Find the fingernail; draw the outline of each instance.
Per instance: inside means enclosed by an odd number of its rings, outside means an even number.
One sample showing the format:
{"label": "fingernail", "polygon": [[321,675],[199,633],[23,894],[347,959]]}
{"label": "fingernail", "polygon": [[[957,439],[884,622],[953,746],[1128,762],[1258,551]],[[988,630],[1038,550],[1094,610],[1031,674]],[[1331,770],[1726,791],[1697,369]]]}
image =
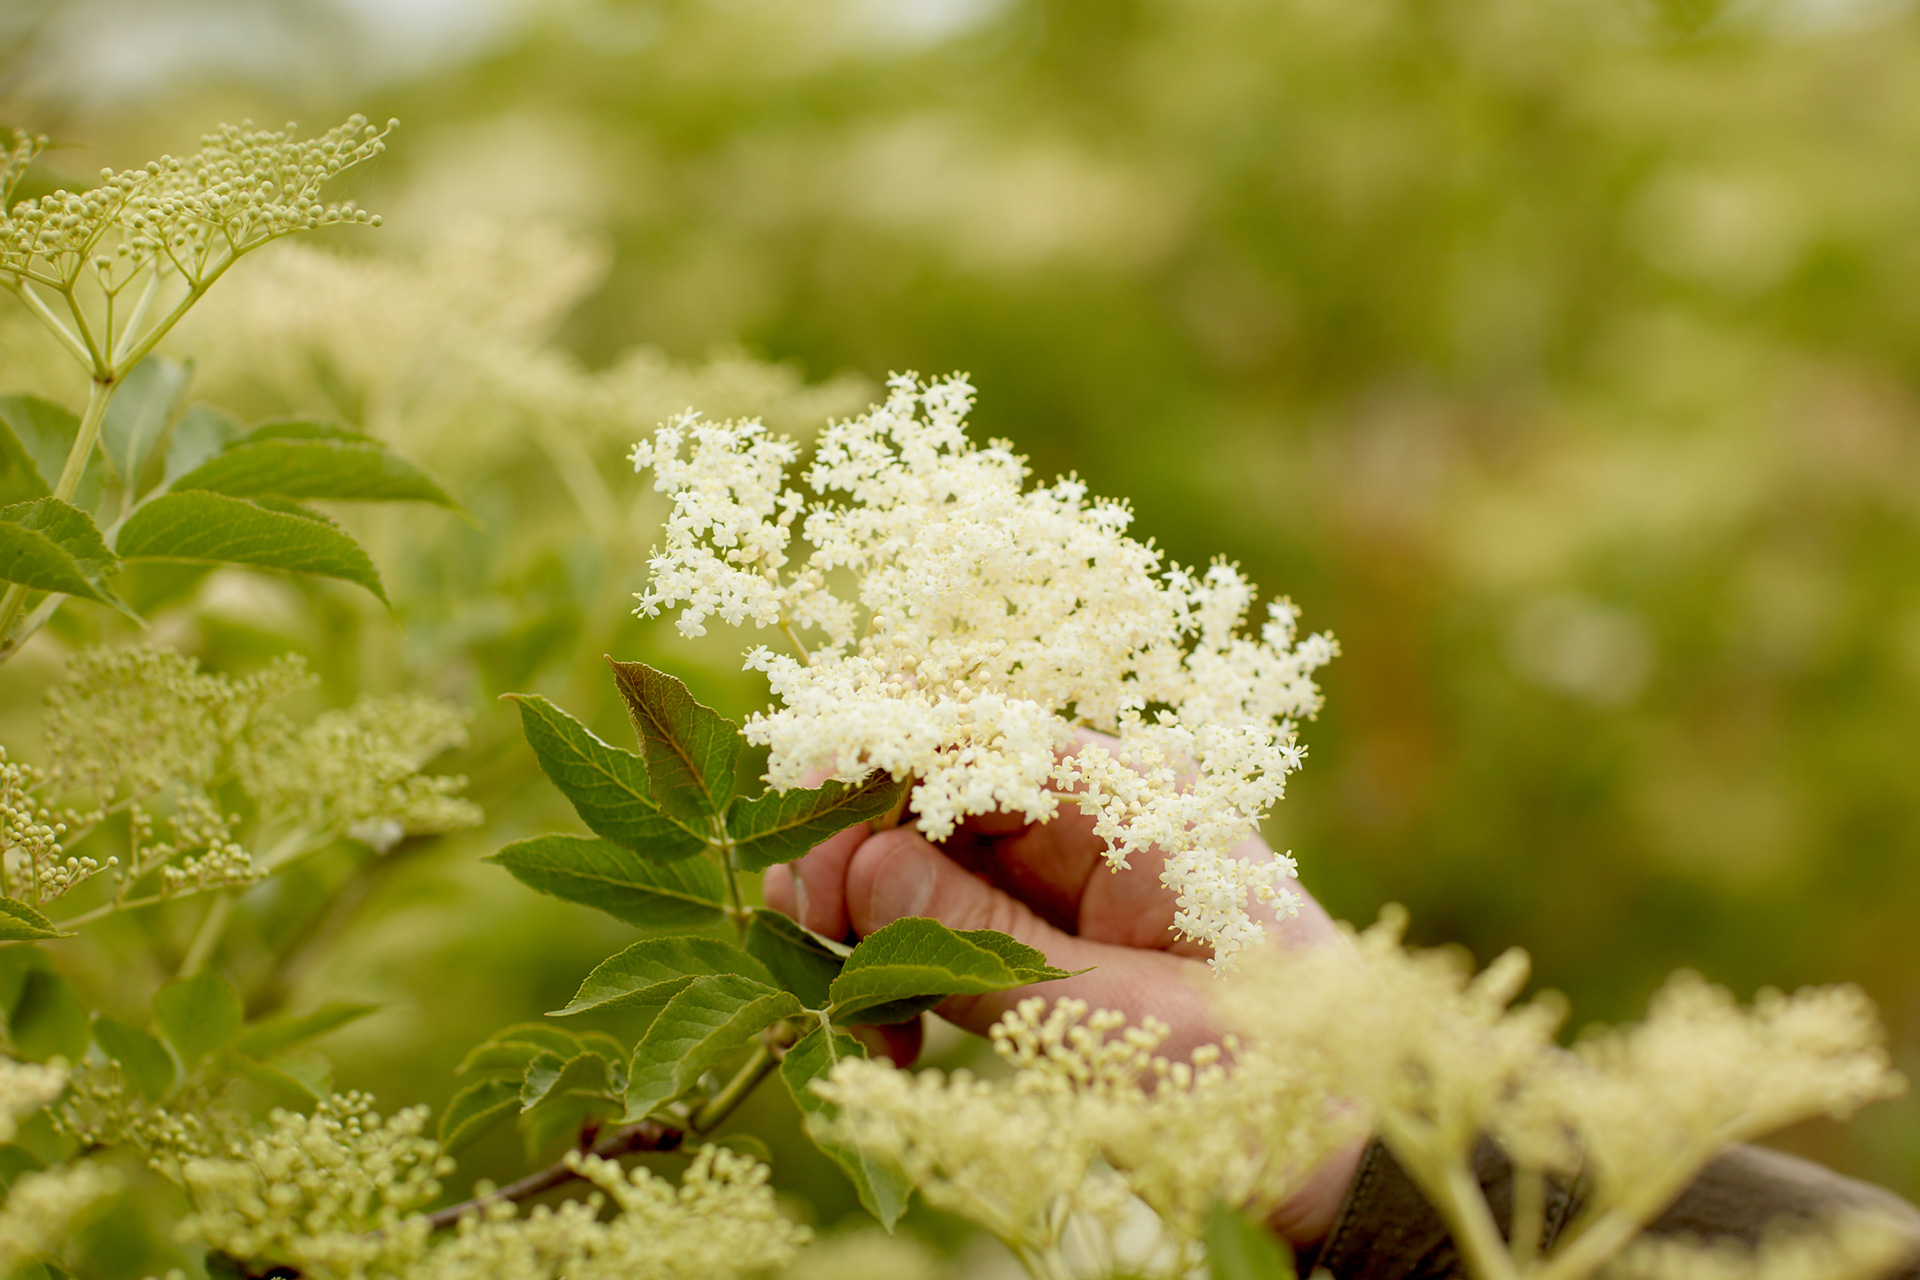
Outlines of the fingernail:
{"label": "fingernail", "polygon": [[907,916],[924,915],[931,898],[937,874],[929,859],[915,850],[903,849],[889,859],[876,878],[870,893],[870,927],[876,927]]}
{"label": "fingernail", "polygon": [[809,900],[804,878],[796,872],[792,876],[795,899],[795,920],[804,927],[809,927]]}

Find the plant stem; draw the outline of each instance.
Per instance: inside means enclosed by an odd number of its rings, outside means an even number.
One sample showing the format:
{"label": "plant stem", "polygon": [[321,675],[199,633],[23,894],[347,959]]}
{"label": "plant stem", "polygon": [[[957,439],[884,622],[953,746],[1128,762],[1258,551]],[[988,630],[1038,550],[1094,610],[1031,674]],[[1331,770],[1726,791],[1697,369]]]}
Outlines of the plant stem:
{"label": "plant stem", "polygon": [[709,1131],[727,1118],[779,1063],[771,1045],[763,1038],[754,1053],[727,1084],[692,1115],[689,1122],[690,1129],[699,1132]]}
{"label": "plant stem", "polygon": [[[434,1231],[454,1227],[463,1216],[483,1210],[488,1205],[504,1202],[519,1203],[583,1177],[578,1171],[561,1161],[486,1195],[473,1198],[439,1210],[427,1217]],[[648,1120],[624,1127],[594,1145],[589,1154],[608,1159],[639,1151],[672,1151],[680,1146],[685,1136],[684,1131]]]}
{"label": "plant stem", "polygon": [[[111,380],[103,381],[97,376],[91,381],[89,401],[52,496],[63,502],[70,501],[77,489],[97,440],[107,407],[116,384]],[[30,588],[21,583],[12,583],[0,599],[0,642],[7,641]],[[9,643],[0,653],[0,659],[10,656],[19,646]]]}
{"label": "plant stem", "polygon": [[232,912],[235,900],[232,891],[228,890],[217,895],[204,916],[183,959],[177,976],[181,978],[193,977],[203,969],[223,934]]}

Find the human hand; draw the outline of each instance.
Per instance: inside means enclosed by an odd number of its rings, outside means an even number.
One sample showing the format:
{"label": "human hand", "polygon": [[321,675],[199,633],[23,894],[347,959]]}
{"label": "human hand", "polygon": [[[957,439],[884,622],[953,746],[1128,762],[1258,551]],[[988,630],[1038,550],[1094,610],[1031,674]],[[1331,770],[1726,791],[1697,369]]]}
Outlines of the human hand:
{"label": "human hand", "polygon": [[[935,1010],[950,1021],[983,1036],[1015,1002],[1034,994],[1084,999],[1091,1007],[1119,1010],[1133,1022],[1151,1014],[1172,1028],[1162,1051],[1177,1059],[1220,1037],[1205,1000],[1207,949],[1172,933],[1176,895],[1159,881],[1161,858],[1142,854],[1120,873],[1107,870],[1092,819],[1068,806],[1051,822],[1033,825],[1017,814],[978,815],[967,820],[939,847],[907,827],[874,833],[865,824],[839,833],[794,862],[769,869],[762,884],[766,902],[815,932],[837,938],[850,931],[862,937],[902,916],[930,916],[955,929],[997,929],[1040,951],[1057,967],[1088,972],[1015,991],[948,998]],[[1299,1246],[1316,1242],[1328,1231],[1359,1159],[1358,1143],[1323,1167],[1274,1217],[1272,1226]],[[1302,891],[1299,914],[1287,918],[1258,903],[1250,909],[1283,947],[1308,947],[1335,939],[1338,934],[1321,906]],[[896,1059],[910,1060],[918,1037],[892,1033],[887,1047]],[[1269,857],[1266,845],[1256,835],[1235,851],[1238,857]]]}

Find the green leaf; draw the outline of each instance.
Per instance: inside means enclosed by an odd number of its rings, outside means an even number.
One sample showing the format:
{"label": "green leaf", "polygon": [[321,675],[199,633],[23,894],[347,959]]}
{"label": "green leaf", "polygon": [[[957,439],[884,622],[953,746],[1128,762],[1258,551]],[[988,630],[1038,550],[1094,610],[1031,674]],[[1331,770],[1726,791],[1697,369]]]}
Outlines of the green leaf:
{"label": "green leaf", "polygon": [[761,962],[771,973],[775,984],[791,992],[808,1008],[825,1008],[830,986],[843,967],[844,959],[830,948],[824,939],[812,933],[780,913],[756,907],[744,943],[746,952]]}
{"label": "green leaf", "polygon": [[776,980],[763,963],[726,940],[701,937],[665,937],[638,941],[601,963],[584,979],[573,1000],[556,1017],[597,1010],[662,1007],[698,977],[725,974],[745,976],[770,985]]}
{"label": "green leaf", "polygon": [[754,872],[798,858],[823,840],[844,829],[887,813],[899,798],[904,784],[877,770],[857,785],[831,780],[819,788],[790,790],[784,793],[768,792],[756,798],[735,801],[728,813],[728,831],[735,844],[735,866]]}
{"label": "green leaf", "polygon": [[723,812],[733,794],[735,766],[741,745],[738,726],[696,701],[681,681],[642,663],[607,660],[640,738],[654,799],[665,814],[698,828]]}
{"label": "green leaf", "polygon": [[10,500],[26,500],[50,494],[59,477],[78,431],[78,418],[66,408],[37,397],[16,395],[0,398],[0,455],[0,492]]}
{"label": "green leaf", "polygon": [[606,839],[657,860],[671,861],[703,851],[707,845],[706,838],[661,813],[651,796],[645,764],[637,754],[608,745],[579,722],[541,696],[509,694],[520,709],[523,731],[544,773],[565,796],[590,830]]}
{"label": "green leaf", "polygon": [[361,547],[323,515],[272,498],[244,499],[203,491],[166,493],[138,507],[122,527],[116,544],[124,558],[222,562],[339,578],[363,586],[383,602],[389,603],[373,563]]}
{"label": "green leaf", "polygon": [[157,356],[148,356],[122,380],[107,407],[100,434],[101,447],[125,485],[131,489],[137,487],[147,463],[160,444],[192,373],[189,365]]}
{"label": "green leaf", "polygon": [[119,603],[105,585],[104,578],[118,567],[118,561],[87,514],[57,498],[45,497],[0,508],[0,577],[36,589],[60,593],[111,605]]}
{"label": "green leaf", "polygon": [[516,1080],[490,1078],[478,1081],[459,1092],[451,1100],[439,1120],[438,1135],[444,1151],[453,1153],[470,1144],[499,1124],[518,1113],[520,1104],[520,1083]]}
{"label": "green leaf", "polygon": [[247,434],[248,441],[279,440],[363,440],[372,438],[362,433],[334,422],[302,418],[283,418],[263,421]]}
{"label": "green leaf", "polygon": [[889,1232],[904,1212],[912,1189],[910,1184],[895,1168],[855,1147],[823,1136],[822,1129],[836,1117],[838,1108],[811,1090],[811,1083],[827,1076],[842,1059],[867,1057],[864,1047],[854,1037],[836,1029],[816,1027],[787,1051],[780,1068],[781,1077],[807,1124],[807,1130],[815,1145],[844,1171],[856,1189],[861,1203]]}
{"label": "green leaf", "polygon": [[247,1026],[232,1043],[233,1051],[253,1058],[264,1058],[320,1036],[381,1010],[382,1005],[347,1002],[330,1002],[309,1013],[300,1015],[279,1015],[264,1019]]}
{"label": "green leaf", "polygon": [[687,1090],[707,1071],[778,1020],[805,1012],[791,994],[738,974],[699,977],[667,1002],[634,1050],[626,1096],[626,1121],[638,1121]]}
{"label": "green leaf", "polygon": [[489,1037],[482,1047],[498,1045],[524,1045],[570,1057],[580,1051],[579,1038],[570,1031],[543,1022],[524,1022],[501,1029]]}
{"label": "green leaf", "polygon": [[610,1073],[607,1060],[597,1051],[589,1051],[567,1058],[544,1051],[530,1061],[523,1078],[520,1096],[521,1111],[529,1111],[544,1102],[566,1098],[613,1101],[609,1091]]}
{"label": "green leaf", "polygon": [[95,1015],[92,1026],[92,1037],[111,1061],[117,1062],[126,1076],[149,1103],[158,1103],[171,1092],[176,1082],[176,1068],[172,1057],[159,1041],[145,1032],[103,1015]]}
{"label": "green leaf", "polygon": [[90,1036],[90,1018],[71,987],[62,977],[48,970],[34,970],[27,973],[11,1015],[10,1032],[13,1048],[17,1056],[28,1060],[43,1061],[57,1055],[76,1062],[86,1051]]}
{"label": "green leaf", "polygon": [[292,437],[281,431],[246,435],[174,482],[172,491],[204,490],[242,497],[273,496],[291,499],[421,501],[456,509],[459,504],[412,463],[371,437],[350,435]]}
{"label": "green leaf", "polygon": [[306,1083],[278,1068],[227,1050],[221,1053],[218,1062],[223,1071],[248,1082],[265,1094],[269,1105],[301,1110],[312,1108],[319,1100],[317,1093]]}
{"label": "green leaf", "polygon": [[[42,1160],[22,1147],[15,1145],[0,1147],[0,1193],[10,1190],[14,1182],[23,1173],[40,1171],[46,1167]],[[15,1271],[14,1278],[18,1280],[20,1273]]]}
{"label": "green leaf", "polygon": [[0,941],[25,941],[70,936],[32,907],[11,898],[0,898]]}
{"label": "green leaf", "polygon": [[523,1076],[529,1062],[538,1055],[550,1051],[532,1043],[520,1041],[516,1042],[487,1042],[470,1049],[456,1070],[457,1075],[473,1074],[510,1076],[518,1080]]}
{"label": "green leaf", "polygon": [[712,860],[701,858],[658,863],[603,839],[568,835],[546,835],[512,843],[486,859],[503,866],[522,882],[535,890],[596,908],[629,923],[650,928],[685,928],[714,923],[722,917],[725,888],[722,871]]}
{"label": "green leaf", "polygon": [[242,1028],[243,1009],[240,997],[233,987],[219,976],[204,971],[189,978],[177,979],[163,986],[154,996],[153,1017],[160,1031],[189,1072],[209,1054],[232,1043]]}
{"label": "green leaf", "polygon": [[1204,1238],[1211,1280],[1295,1280],[1296,1272],[1290,1252],[1273,1232],[1260,1223],[1222,1203],[1216,1203],[1205,1222]]}
{"label": "green leaf", "polygon": [[246,431],[243,426],[230,416],[204,403],[196,403],[188,408],[173,430],[165,457],[162,484],[167,487],[221,452]]}
{"label": "green leaf", "polygon": [[[1069,972],[1049,966],[1041,953],[993,930],[957,932],[929,918],[903,917],[868,936],[854,950],[830,988],[833,1016],[840,1021],[860,1012],[871,1015],[862,1021],[882,1021],[881,1009],[899,1002],[963,994],[982,994],[1070,976]],[[889,1015],[907,1007],[885,1009]]]}

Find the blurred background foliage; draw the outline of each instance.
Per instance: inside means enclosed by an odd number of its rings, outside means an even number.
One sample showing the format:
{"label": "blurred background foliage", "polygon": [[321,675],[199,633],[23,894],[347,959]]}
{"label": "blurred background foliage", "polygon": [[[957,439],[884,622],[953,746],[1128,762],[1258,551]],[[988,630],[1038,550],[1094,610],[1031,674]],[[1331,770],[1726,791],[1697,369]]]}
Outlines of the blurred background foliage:
{"label": "blurred background foliage", "polygon": [[[382,232],[276,247],[222,285],[171,346],[196,362],[196,394],[242,416],[321,411],[379,434],[425,464],[479,517],[477,528],[433,512],[345,513],[386,573],[394,615],[345,588],[230,573],[155,575],[142,599],[171,602],[154,637],[236,670],[292,646],[327,676],[329,697],[421,687],[474,708],[476,745],[463,761],[488,827],[387,855],[297,977],[308,995],[393,999],[394,1010],[331,1039],[340,1079],[398,1102],[445,1100],[459,1055],[497,1025],[554,1007],[623,933],[611,923],[528,893],[476,858],[512,838],[570,822],[494,695],[533,688],[621,734],[601,653],[658,662],[735,716],[761,703],[731,633],[694,645],[626,615],[663,509],[622,460],[633,439],[687,405],[801,432],[860,408],[890,370],[973,373],[979,433],[1011,437],[1043,476],[1074,469],[1185,563],[1224,554],[1342,640],[1308,763],[1269,831],[1334,913],[1365,922],[1388,900],[1408,903],[1420,940],[1527,949],[1583,1019],[1629,1018],[1673,967],[1694,967],[1746,996],[1759,986],[1857,980],[1878,1000],[1907,1071],[1920,1061],[1920,65],[1920,10],[1891,0],[1110,0],[494,0],[488,4],[219,0],[11,0],[0,37],[0,117],[57,137],[48,172],[69,179],[176,150],[218,118],[401,117],[393,148],[350,194],[388,219]],[[1842,1168],[1920,1195],[1920,1104],[1906,1100],[1784,1141]],[[40,693],[73,643],[128,634],[101,614],[74,610],[0,678],[5,741],[31,745]],[[85,388],[15,315],[0,315],[0,388],[77,402]],[[832,1219],[851,1205],[824,1167],[782,1141],[783,1181]],[[470,1173],[510,1172],[511,1142],[476,1149]],[[261,894],[249,916],[264,939],[285,909]],[[310,899],[334,903],[320,863]]]}

